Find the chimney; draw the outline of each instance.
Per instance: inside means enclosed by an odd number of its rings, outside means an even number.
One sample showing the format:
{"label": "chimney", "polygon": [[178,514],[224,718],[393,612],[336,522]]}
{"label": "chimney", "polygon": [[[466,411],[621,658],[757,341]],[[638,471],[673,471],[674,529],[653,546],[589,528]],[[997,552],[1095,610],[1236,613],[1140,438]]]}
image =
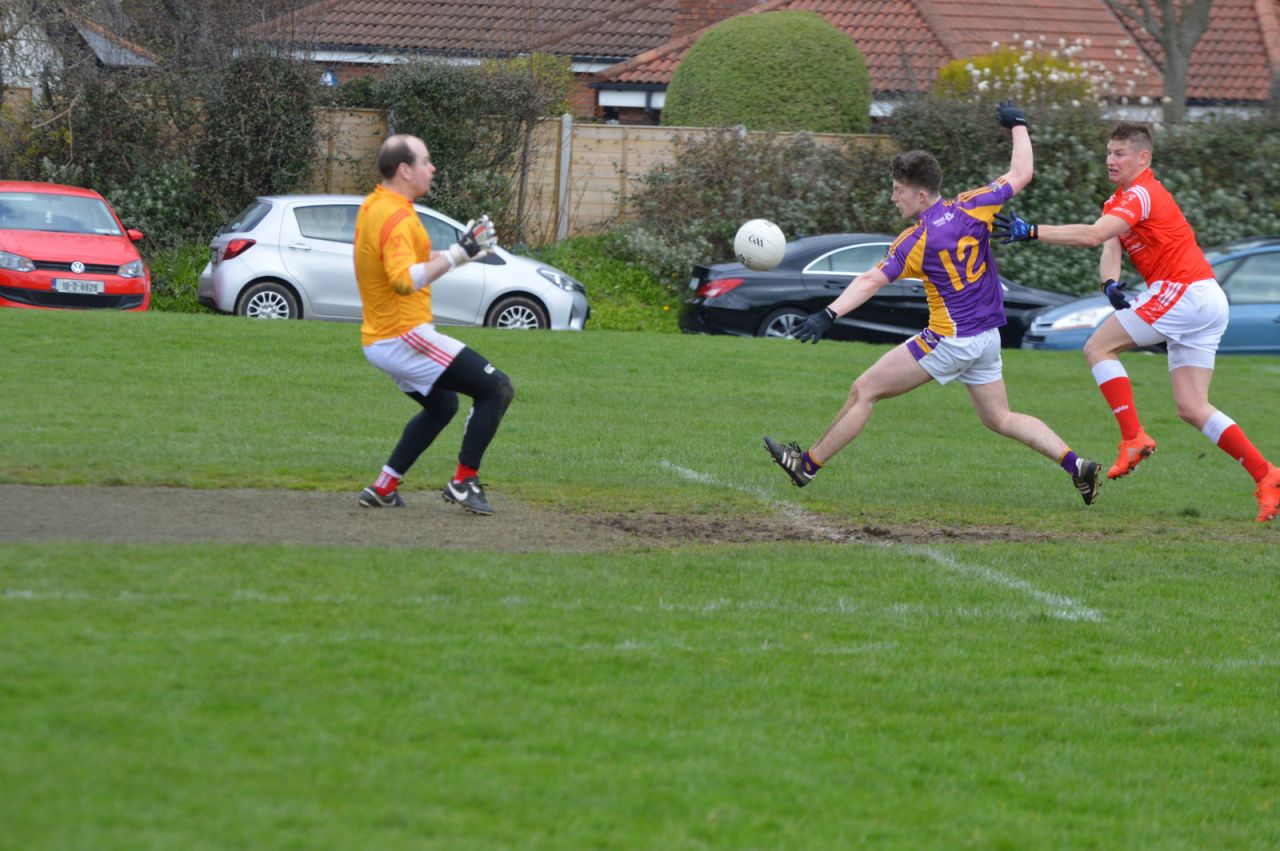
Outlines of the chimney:
{"label": "chimney", "polygon": [[677,0],[674,30],[670,38],[676,39],[697,31],[760,4],[764,0]]}

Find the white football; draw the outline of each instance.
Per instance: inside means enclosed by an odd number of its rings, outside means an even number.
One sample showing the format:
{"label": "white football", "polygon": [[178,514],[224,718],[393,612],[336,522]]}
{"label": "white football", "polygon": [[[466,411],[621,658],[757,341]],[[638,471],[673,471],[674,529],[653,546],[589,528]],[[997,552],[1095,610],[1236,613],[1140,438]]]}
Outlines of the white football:
{"label": "white football", "polygon": [[733,246],[735,255],[738,261],[748,268],[757,271],[767,271],[773,268],[781,261],[785,249],[786,239],[780,228],[772,222],[764,219],[754,219],[744,223],[736,233]]}

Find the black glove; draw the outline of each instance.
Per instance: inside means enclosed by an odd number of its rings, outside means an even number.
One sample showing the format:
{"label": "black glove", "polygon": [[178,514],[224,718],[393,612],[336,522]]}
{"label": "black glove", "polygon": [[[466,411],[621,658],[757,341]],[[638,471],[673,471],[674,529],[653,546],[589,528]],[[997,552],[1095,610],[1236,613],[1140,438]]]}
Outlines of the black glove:
{"label": "black glove", "polygon": [[1011,129],[1017,126],[1029,126],[1022,110],[1015,105],[1012,101],[1004,101],[999,103],[998,108],[998,119],[1001,125],[1006,128]]}
{"label": "black glove", "polygon": [[822,311],[809,315],[797,328],[793,334],[793,338],[801,342],[807,342],[812,341],[815,345],[819,340],[831,327],[836,317],[836,313],[829,308],[824,308]]}
{"label": "black glove", "polygon": [[1130,304],[1123,291],[1128,282],[1109,279],[1102,284],[1102,289],[1108,298],[1113,308],[1118,311],[1130,308]]}
{"label": "black glove", "polygon": [[1007,214],[1002,212],[995,215],[993,228],[992,232],[993,236],[1001,237],[1002,244],[1026,240],[1036,240],[1038,236],[1038,226],[1027,222],[1011,211]]}

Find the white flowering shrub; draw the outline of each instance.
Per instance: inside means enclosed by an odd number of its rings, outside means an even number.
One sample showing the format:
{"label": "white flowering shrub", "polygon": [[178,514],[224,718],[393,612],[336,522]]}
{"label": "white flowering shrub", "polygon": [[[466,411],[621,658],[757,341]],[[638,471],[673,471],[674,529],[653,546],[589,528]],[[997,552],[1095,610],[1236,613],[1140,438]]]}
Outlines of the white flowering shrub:
{"label": "white flowering shrub", "polygon": [[1076,108],[1094,100],[1093,79],[1088,71],[1067,57],[1030,49],[1019,50],[1009,47],[999,47],[991,53],[950,62],[942,68],[932,90],[934,97],[982,102],[994,97],[999,100],[1012,100],[1024,106],[1067,106]]}
{"label": "white flowering shrub", "polygon": [[1077,38],[1069,42],[1061,37],[1055,44],[1042,35],[1033,40],[1014,33],[1010,44],[992,42],[991,53],[953,61],[942,68],[931,92],[934,96],[970,100],[982,100],[997,95],[1002,99],[1040,107],[1068,107],[1078,109],[1088,105],[1129,104],[1152,105],[1150,96],[1137,94],[1151,73],[1147,62],[1141,59],[1138,48],[1130,38],[1118,38],[1112,48],[1114,59],[1107,63],[1085,56],[1086,52],[1096,57],[1098,51],[1089,38]]}

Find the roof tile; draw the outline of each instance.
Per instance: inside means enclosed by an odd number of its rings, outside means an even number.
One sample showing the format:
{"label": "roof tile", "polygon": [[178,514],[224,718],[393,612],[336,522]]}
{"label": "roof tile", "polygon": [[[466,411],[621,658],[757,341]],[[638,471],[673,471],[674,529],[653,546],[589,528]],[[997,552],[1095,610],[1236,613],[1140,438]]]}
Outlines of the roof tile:
{"label": "roof tile", "polygon": [[[925,89],[948,60],[986,53],[997,45],[1026,48],[1068,57],[1091,73],[1100,92],[1109,96],[1158,99],[1163,91],[1163,76],[1156,65],[1161,51],[1147,33],[1125,26],[1120,16],[1098,0],[825,0],[774,0],[747,13],[788,9],[816,11],[851,36],[866,58],[873,89],[879,93]],[[1189,98],[1266,100],[1270,91],[1272,68],[1280,72],[1280,32],[1273,34],[1270,52],[1266,41],[1269,7],[1272,21],[1280,21],[1280,0],[1215,0],[1209,28],[1193,52],[1188,92]],[[601,82],[665,84],[694,39],[683,39],[669,43],[600,74]]]}
{"label": "roof tile", "polygon": [[249,29],[255,37],[322,47],[481,55],[501,55],[524,52],[547,45],[559,53],[582,57],[626,58],[666,41],[673,30],[676,0],[485,0],[439,0],[427,4],[417,0],[323,0]]}
{"label": "roof tile", "polygon": [[[664,85],[699,33],[672,40],[678,0],[322,0],[248,30],[256,36],[318,47],[429,54],[502,55],[539,49],[576,57],[625,60],[599,75],[600,82]],[[754,14],[783,9],[816,11],[851,36],[866,58],[873,89],[880,94],[925,89],[947,61],[989,52],[996,43],[1065,54],[1094,74],[1102,94],[1156,99],[1161,95],[1160,50],[1153,39],[1100,0],[769,0],[742,14]],[[1280,0],[1214,0],[1209,28],[1193,52],[1188,94],[1191,98],[1266,100],[1273,73],[1280,74]]]}

